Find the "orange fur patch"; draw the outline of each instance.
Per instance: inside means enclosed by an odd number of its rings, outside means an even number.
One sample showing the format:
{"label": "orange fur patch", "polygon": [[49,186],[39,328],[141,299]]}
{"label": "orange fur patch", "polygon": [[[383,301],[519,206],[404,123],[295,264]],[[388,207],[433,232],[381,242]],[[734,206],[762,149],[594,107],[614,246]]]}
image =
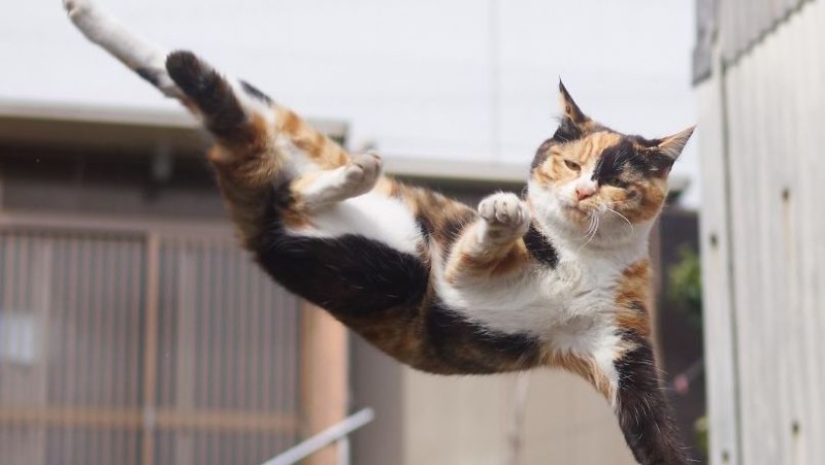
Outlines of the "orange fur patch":
{"label": "orange fur patch", "polygon": [[339,145],[301,119],[297,114],[288,109],[278,107],[276,111],[277,125],[277,130],[288,137],[296,147],[303,151],[310,159],[324,169],[331,169],[345,165],[350,160],[345,150]]}
{"label": "orange fur patch", "polygon": [[651,332],[649,310],[651,306],[651,295],[650,282],[651,274],[649,261],[645,259],[631,265],[624,270],[618,283],[615,296],[616,314],[616,322],[620,328],[631,331],[645,338],[649,337]]}
{"label": "orange fur patch", "polygon": [[460,240],[454,246],[450,254],[445,270],[445,280],[451,284],[457,284],[468,278],[472,279],[495,280],[503,276],[521,270],[528,262],[529,255],[523,240],[519,240],[501,245],[491,245],[479,253],[477,244],[472,243],[476,240],[476,227],[474,226],[464,231]]}
{"label": "orange fur patch", "polygon": [[217,144],[209,153],[208,158],[217,173],[217,179],[226,204],[243,244],[248,247],[253,239],[260,234],[262,219],[266,208],[260,200],[267,198],[273,181],[279,176],[283,169],[283,159],[277,156],[269,145],[270,133],[266,121],[261,115],[252,114],[248,125],[241,129],[243,136]]}
{"label": "orange fur patch", "polygon": [[306,213],[299,208],[289,208],[282,211],[281,215],[284,225],[293,229],[299,229],[304,228],[310,225],[310,218]]}
{"label": "orange fur patch", "polygon": [[612,399],[614,394],[612,385],[609,378],[598,366],[595,360],[591,357],[583,357],[567,352],[559,352],[555,351],[545,356],[545,364],[550,367],[556,368],[560,368],[580,376],[586,380],[599,392],[608,399]]}
{"label": "orange fur patch", "polygon": [[650,220],[658,215],[665,202],[667,194],[667,189],[665,180],[657,178],[644,180],[634,185],[639,190],[641,202],[636,208],[621,210],[619,211],[626,216],[629,221],[636,223]]}

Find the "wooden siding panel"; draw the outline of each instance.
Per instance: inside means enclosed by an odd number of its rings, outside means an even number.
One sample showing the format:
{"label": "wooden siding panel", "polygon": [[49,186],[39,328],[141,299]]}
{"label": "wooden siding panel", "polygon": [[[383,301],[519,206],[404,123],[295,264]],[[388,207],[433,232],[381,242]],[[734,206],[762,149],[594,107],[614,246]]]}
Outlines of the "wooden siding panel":
{"label": "wooden siding panel", "polygon": [[732,59],[743,54],[756,42],[761,38],[770,34],[776,28],[778,24],[784,21],[797,9],[811,0],[720,0],[724,12],[720,19],[720,30],[724,31],[723,54],[726,59]]}
{"label": "wooden siding panel", "polygon": [[700,131],[698,135],[699,149],[703,171],[703,199],[714,199],[705,202],[700,219],[700,239],[702,258],[705,345],[707,378],[708,400],[708,418],[713,427],[710,431],[710,457],[714,463],[738,463],[738,447],[737,370],[734,345],[730,342],[736,340],[736,320],[732,308],[732,296],[729,291],[732,285],[729,259],[732,246],[729,241],[728,212],[724,179],[728,178],[723,131],[723,111],[719,103],[723,94],[722,83],[717,74],[697,88]]}
{"label": "wooden siding panel", "polygon": [[[825,283],[825,219],[821,208],[825,187],[825,163],[821,154],[825,136],[820,123],[825,120],[825,56],[820,49],[825,40],[825,4],[811,1],[790,17],[788,22],[758,43],[752,51],[732,63],[725,75],[716,74],[698,88],[704,197],[702,230],[706,349],[712,356],[708,361],[712,463],[759,465],[825,463],[825,447],[820,439],[825,435],[825,401],[820,393],[825,379],[825,317],[821,312]],[[773,2],[764,17],[774,17],[787,10],[787,3]],[[745,15],[723,20],[721,28],[740,27]],[[722,7],[725,15],[735,12],[744,2],[732,2]],[[717,158],[720,148],[729,161],[729,172]],[[715,201],[728,190],[731,204]],[[718,231],[729,226],[730,244]],[[742,32],[721,30],[723,39]],[[714,83],[723,83],[725,92],[715,92]],[[725,277],[725,263],[731,263],[732,274]],[[760,19],[757,4],[748,11]],[[736,433],[742,449],[735,453]]]}

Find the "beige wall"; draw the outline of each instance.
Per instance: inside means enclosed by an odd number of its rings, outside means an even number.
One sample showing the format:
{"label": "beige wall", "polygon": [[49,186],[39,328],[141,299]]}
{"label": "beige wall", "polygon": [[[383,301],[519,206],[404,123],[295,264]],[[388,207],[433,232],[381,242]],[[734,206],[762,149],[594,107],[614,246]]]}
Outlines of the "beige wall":
{"label": "beige wall", "polygon": [[[516,375],[504,375],[477,377],[448,377],[428,375],[403,367],[356,338],[353,345],[353,383],[355,408],[370,406],[376,409],[377,420],[355,436],[354,463],[362,465],[506,465],[508,428],[511,422],[511,409]],[[530,373],[521,465],[544,465],[551,463],[570,465],[591,465],[597,463],[621,465],[634,463],[609,406],[585,381],[566,373],[541,370]]]}
{"label": "beige wall", "polygon": [[[404,373],[405,386],[404,413],[406,420],[403,465],[503,465],[507,456],[507,430],[511,422],[512,402],[516,377],[512,375],[481,377],[436,377],[406,369]],[[520,465],[556,463],[568,465],[603,463],[619,464],[634,463],[625,445],[617,424],[607,403],[584,381],[562,372],[536,371],[530,375],[521,460]]]}

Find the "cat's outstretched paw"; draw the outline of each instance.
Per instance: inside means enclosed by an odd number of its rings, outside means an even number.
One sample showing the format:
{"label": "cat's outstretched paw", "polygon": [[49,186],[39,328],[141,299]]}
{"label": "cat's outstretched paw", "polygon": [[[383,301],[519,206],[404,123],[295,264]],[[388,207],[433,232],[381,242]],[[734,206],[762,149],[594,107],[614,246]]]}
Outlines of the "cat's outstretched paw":
{"label": "cat's outstretched paw", "polygon": [[529,209],[519,197],[511,193],[498,193],[487,197],[481,201],[478,207],[478,211],[486,226],[482,231],[486,238],[497,240],[505,240],[523,236],[528,230],[531,219]]}
{"label": "cat's outstretched paw", "polygon": [[368,152],[363,154],[353,155],[350,163],[344,169],[344,184],[341,188],[346,192],[348,197],[352,197],[363,194],[370,191],[375,185],[382,172],[383,163],[381,157],[377,154],[373,152]]}

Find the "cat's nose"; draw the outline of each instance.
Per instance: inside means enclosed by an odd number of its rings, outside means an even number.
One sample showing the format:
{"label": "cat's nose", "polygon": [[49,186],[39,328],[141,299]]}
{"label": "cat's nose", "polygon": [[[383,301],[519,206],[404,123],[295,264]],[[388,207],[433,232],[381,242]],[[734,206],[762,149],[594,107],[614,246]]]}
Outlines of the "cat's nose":
{"label": "cat's nose", "polygon": [[593,187],[588,185],[586,186],[580,186],[576,187],[576,191],[577,199],[580,201],[584,200],[594,195],[597,190]]}

